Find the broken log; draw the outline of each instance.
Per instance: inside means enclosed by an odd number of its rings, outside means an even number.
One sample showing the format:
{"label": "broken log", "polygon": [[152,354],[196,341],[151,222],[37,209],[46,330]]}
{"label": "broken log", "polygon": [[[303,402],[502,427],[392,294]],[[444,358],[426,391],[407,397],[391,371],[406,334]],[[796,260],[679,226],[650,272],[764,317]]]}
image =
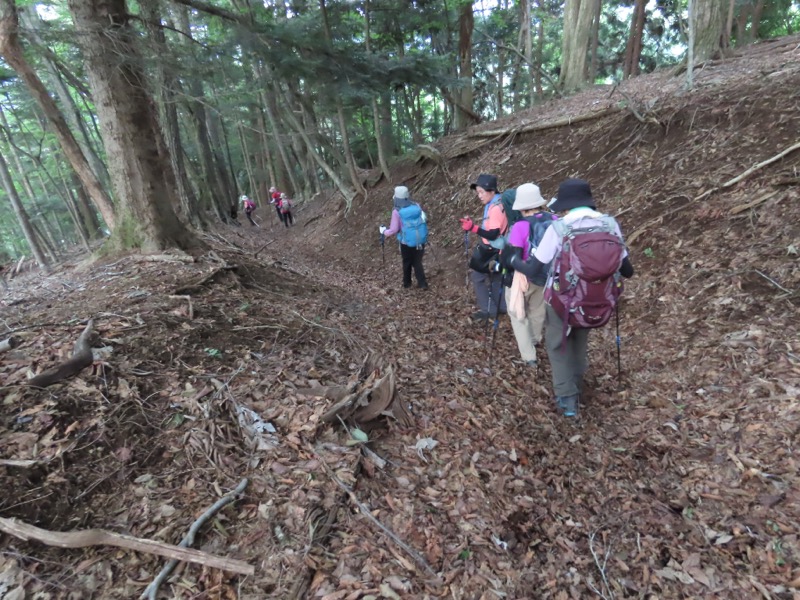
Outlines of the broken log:
{"label": "broken log", "polygon": [[58,366],[39,374],[27,381],[27,385],[42,388],[46,387],[64,380],[75,375],[85,368],[93,363],[93,356],[90,344],[89,339],[93,331],[93,321],[91,318],[75,344],[72,357]]}

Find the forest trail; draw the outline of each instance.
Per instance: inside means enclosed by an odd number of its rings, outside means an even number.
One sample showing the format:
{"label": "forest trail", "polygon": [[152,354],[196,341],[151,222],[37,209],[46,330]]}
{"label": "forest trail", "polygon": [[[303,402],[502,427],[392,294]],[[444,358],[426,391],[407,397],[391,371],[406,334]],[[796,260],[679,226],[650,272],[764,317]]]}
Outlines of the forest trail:
{"label": "forest trail", "polygon": [[[0,483],[7,492],[0,513],[53,530],[107,529],[177,544],[198,515],[245,476],[250,480],[244,496],[202,532],[196,548],[250,562],[257,575],[245,578],[190,565],[162,587],[163,598],[572,598],[796,598],[800,575],[800,491],[796,456],[800,383],[797,336],[798,160],[796,151],[726,188],[724,184],[797,143],[799,64],[784,53],[719,64],[699,73],[695,96],[657,96],[676,81],[665,74],[639,77],[619,90],[636,101],[594,121],[528,134],[514,133],[522,120],[556,119],[563,110],[588,111],[610,91],[598,88],[492,127],[509,129],[490,143],[463,136],[439,142],[445,166],[410,160],[395,171],[431,216],[432,243],[425,259],[431,290],[402,289],[394,241],[386,243],[385,270],[376,232],[390,208],[391,185],[384,181],[346,215],[335,198],[297,207],[297,226],[286,230],[270,224],[273,207],[261,207],[262,227],[222,227],[203,236],[210,249],[192,262],[135,256],[66,265],[48,278],[25,273],[3,297],[2,324],[22,342],[0,356],[3,391],[2,460],[31,461],[27,467],[0,465]],[[470,322],[472,292],[464,287],[465,257],[457,216],[478,210],[465,182],[499,165],[501,184],[537,180],[548,195],[567,174],[588,174],[602,209],[620,216],[637,272],[626,286],[621,316],[623,380],[618,388],[614,334],[610,327],[591,333],[590,396],[577,423],[555,415],[546,368],[537,378],[521,364],[508,320],[501,320],[490,365],[488,332]],[[62,550],[4,537],[0,584],[55,598],[136,598],[163,566],[158,558],[102,548]],[[411,427],[384,416],[362,426],[384,467],[364,455],[338,420],[321,422],[334,401],[309,389],[375,389],[390,365],[396,372],[397,398],[411,412]],[[100,354],[94,364],[69,382],[38,391],[22,386],[30,370],[38,372],[67,356],[89,317],[95,318]],[[373,354],[378,368],[364,374],[361,364]],[[357,500],[374,519],[360,515]]]}

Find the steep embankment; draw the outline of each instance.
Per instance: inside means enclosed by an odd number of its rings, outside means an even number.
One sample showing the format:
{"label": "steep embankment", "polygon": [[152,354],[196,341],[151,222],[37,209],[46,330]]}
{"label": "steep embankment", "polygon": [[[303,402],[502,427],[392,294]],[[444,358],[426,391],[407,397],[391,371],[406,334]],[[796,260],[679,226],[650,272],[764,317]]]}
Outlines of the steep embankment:
{"label": "steep embankment", "polygon": [[[795,322],[798,299],[798,151],[750,171],[797,143],[798,40],[756,47],[749,55],[709,65],[697,73],[695,91],[680,92],[681,81],[664,72],[637,78],[617,88],[598,88],[436,143],[440,157],[397,165],[393,182],[382,182],[346,216],[335,198],[299,209],[294,229],[269,228],[270,207],[261,209],[264,228],[224,229],[206,239],[217,251],[189,264],[145,261],[136,256],[82,270],[69,269],[12,293],[3,316],[8,328],[25,327],[20,348],[0,355],[3,381],[18,384],[49,350],[67,354],[80,327],[68,320],[93,316],[107,354],[78,379],[43,391],[7,387],[0,436],[4,459],[31,462],[0,473],[11,500],[0,502],[0,513],[53,529],[100,527],[175,544],[215,498],[248,476],[245,497],[201,533],[200,548],[251,562],[256,576],[236,579],[191,565],[163,586],[178,597],[304,598],[453,598],[790,597],[798,583],[800,516],[796,458],[800,362]],[[589,395],[579,422],[564,421],[553,410],[546,365],[538,377],[519,363],[510,325],[502,320],[495,338],[470,322],[472,292],[464,287],[464,247],[456,217],[479,208],[466,184],[479,172],[496,172],[509,187],[533,179],[550,195],[562,178],[575,175],[590,179],[601,208],[620,217],[638,273],[628,285],[622,309],[622,383],[616,380],[616,349],[611,328],[593,333]],[[133,598],[162,567],[153,557],[99,549],[57,550],[4,537],[3,574],[8,582],[61,597]],[[388,243],[383,263],[376,226],[388,218],[392,186],[403,182],[426,207],[432,227],[429,292],[401,289],[397,251]],[[361,425],[382,461],[362,455],[337,420],[324,420],[335,401],[351,392],[365,401],[386,398],[390,364],[395,374],[396,398],[410,413],[410,422],[381,416]],[[563,121],[590,115],[572,126]]]}

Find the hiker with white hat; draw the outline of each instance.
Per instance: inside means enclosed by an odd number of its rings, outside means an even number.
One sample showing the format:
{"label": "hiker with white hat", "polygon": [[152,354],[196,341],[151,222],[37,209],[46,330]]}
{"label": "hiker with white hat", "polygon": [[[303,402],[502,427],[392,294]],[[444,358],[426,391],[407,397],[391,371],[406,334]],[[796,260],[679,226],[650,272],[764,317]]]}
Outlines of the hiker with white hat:
{"label": "hiker with white hat", "polygon": [[418,289],[427,290],[428,286],[422,263],[428,236],[427,218],[420,205],[411,199],[407,186],[398,186],[394,188],[393,205],[390,226],[379,225],[380,238],[382,246],[385,238],[396,235],[400,246],[403,274],[403,288],[410,288],[412,284],[412,268],[416,278]]}
{"label": "hiker with white hat", "polygon": [[[537,356],[535,346],[541,341],[545,315],[544,286],[546,282],[547,272],[542,272],[531,278],[520,272],[515,270],[511,284],[506,290],[507,309],[521,357],[529,367],[538,368]],[[524,183],[517,188],[513,210],[519,211],[524,218],[513,225],[508,236],[508,244],[503,250],[503,254],[515,254],[525,261],[535,251],[546,231],[557,217],[552,213],[540,210],[548,203],[543,197],[538,186],[532,183]]]}

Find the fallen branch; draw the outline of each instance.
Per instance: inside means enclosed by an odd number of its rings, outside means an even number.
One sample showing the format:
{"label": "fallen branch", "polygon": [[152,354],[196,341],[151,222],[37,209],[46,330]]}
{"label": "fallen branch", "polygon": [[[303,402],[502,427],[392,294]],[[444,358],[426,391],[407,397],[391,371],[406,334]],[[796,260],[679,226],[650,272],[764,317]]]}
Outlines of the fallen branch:
{"label": "fallen branch", "polygon": [[632,244],[645,230],[665,217],[669,215],[684,209],[691,204],[695,203],[705,198],[718,191],[726,189],[740,182],[754,173],[767,166],[781,159],[800,148],[800,141],[772,157],[755,165],[736,177],[725,182],[718,187],[707,190],[687,203],[666,212],[655,218],[648,221],[628,237],[627,243]]}
{"label": "fallen branch", "polygon": [[138,552],[142,552],[206,566],[245,575],[254,575],[254,567],[246,562],[213,555],[201,551],[99,529],[63,532],[55,532],[39,528],[12,518],[0,518],[0,531],[26,541],[34,540],[52,546],[63,548],[82,548],[101,545],[108,545]]}
{"label": "fallen branch", "polygon": [[171,262],[194,263],[195,261],[194,257],[187,255],[181,255],[163,254],[161,255],[140,255],[132,257],[136,260],[148,262]]}
{"label": "fallen branch", "polygon": [[0,466],[19,467],[23,467],[25,468],[33,466],[40,463],[42,461],[34,460],[27,460],[5,459],[0,459]]}
{"label": "fallen branch", "polygon": [[371,512],[367,506],[360,502],[355,494],[333,471],[322,458],[314,449],[309,447],[309,450],[315,455],[326,472],[333,482],[337,484],[348,496],[353,503],[358,507],[361,513],[382,531],[403,550],[420,566],[433,577],[435,585],[442,585],[442,581],[437,574],[420,553],[403,541],[386,526],[373,516]]}
{"label": "fallen branch", "polygon": [[730,210],[729,213],[731,215],[735,215],[745,211],[761,204],[776,195],[779,191],[774,191],[765,194],[756,199],[746,203],[737,206]]}
{"label": "fallen branch", "polygon": [[0,352],[4,352],[10,350],[14,348],[19,344],[20,338],[17,336],[11,336],[4,340],[0,341]]}
{"label": "fallen branch", "polygon": [[32,378],[26,383],[30,386],[43,388],[64,380],[75,375],[85,368],[93,363],[93,356],[90,344],[89,339],[93,331],[93,320],[90,319],[74,346],[72,357],[63,363]]}
{"label": "fallen branch", "polygon": [[[219,499],[198,518],[191,526],[188,532],[178,546],[180,548],[188,548],[194,541],[196,535],[200,527],[224,507],[235,500],[244,490],[248,484],[248,479],[244,478],[234,490]],[[173,558],[161,571],[141,595],[140,598],[147,598],[150,600],[155,600],[159,587],[169,575],[180,561]],[[249,568],[249,572],[243,574],[254,574],[254,568],[246,563],[242,563]]]}
{"label": "fallen branch", "polygon": [[270,241],[263,245],[255,251],[254,256],[254,258],[257,258],[259,253],[267,247],[276,241],[276,239],[274,239]]}
{"label": "fallen branch", "polygon": [[493,137],[498,135],[524,133],[538,131],[570,125],[598,118],[617,112],[622,109],[615,106],[611,106],[604,109],[587,113],[573,117],[568,117],[549,122],[532,124],[526,126],[468,132],[468,137]]}

